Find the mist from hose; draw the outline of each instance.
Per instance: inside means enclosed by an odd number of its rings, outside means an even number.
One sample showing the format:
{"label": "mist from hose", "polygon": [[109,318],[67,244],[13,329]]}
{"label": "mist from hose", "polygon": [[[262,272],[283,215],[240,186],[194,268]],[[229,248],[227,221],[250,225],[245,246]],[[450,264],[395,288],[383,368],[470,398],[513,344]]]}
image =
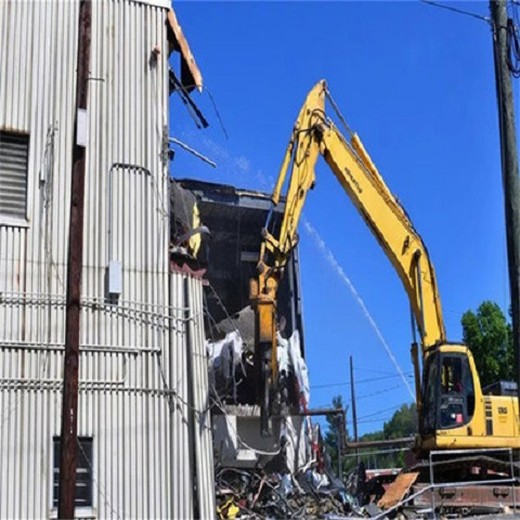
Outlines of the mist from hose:
{"label": "mist from hose", "polygon": [[305,230],[314,241],[323,255],[325,259],[336,274],[348,288],[363,312],[364,315],[380,341],[413,400],[415,401],[415,396],[405,375],[392,352],[392,351],[371,314],[367,308],[364,302],[351,281],[337,261],[332,252],[327,246],[317,231],[308,221],[303,215],[302,222]]}

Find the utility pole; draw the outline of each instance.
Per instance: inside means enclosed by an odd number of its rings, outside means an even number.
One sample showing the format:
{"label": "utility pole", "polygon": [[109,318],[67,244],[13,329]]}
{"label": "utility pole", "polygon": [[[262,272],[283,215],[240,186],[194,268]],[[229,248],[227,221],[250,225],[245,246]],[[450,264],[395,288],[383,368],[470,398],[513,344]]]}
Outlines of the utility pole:
{"label": "utility pole", "polygon": [[[354,357],[350,356],[350,372],[351,392],[352,410],[354,435],[354,439],[357,444],[358,441],[357,416],[356,407],[355,388],[354,379],[353,358]],[[356,447],[356,464],[359,464],[359,460],[358,451]]]}
{"label": "utility pole", "polygon": [[507,24],[508,18],[506,0],[490,0],[496,81],[501,149],[502,176],[504,196],[509,278],[512,317],[513,341],[515,353],[517,390],[520,395],[520,188],[516,134],[515,127],[513,94],[507,52]]}
{"label": "utility pole", "polygon": [[64,375],[60,448],[60,470],[58,515],[60,519],[74,519],[77,458],[77,429],[80,317],[81,274],[83,261],[83,239],[86,149],[83,139],[86,132],[85,110],[87,106],[91,35],[91,0],[81,0],[79,10],[76,104],[75,122],[73,140],[73,158],[71,182],[71,199],[69,231],[65,337]]}
{"label": "utility pole", "polygon": [[338,413],[336,414],[337,428],[337,448],[338,462],[337,475],[338,479],[342,480],[342,463],[343,465],[342,458],[343,439],[342,424],[342,415]]}

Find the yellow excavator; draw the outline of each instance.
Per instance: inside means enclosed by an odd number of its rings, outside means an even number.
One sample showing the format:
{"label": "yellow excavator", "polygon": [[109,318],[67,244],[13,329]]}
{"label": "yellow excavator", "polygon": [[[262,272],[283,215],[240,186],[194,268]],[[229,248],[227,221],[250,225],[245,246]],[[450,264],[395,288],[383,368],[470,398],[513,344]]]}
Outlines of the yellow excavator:
{"label": "yellow excavator", "polygon": [[[401,204],[388,188],[365,149],[358,135],[350,130],[330,94],[325,81],[319,81],[309,93],[295,123],[272,197],[273,208],[284,202],[281,226],[276,232],[270,230],[272,211],[263,230],[257,277],[251,280],[250,293],[256,319],[256,355],[259,378],[259,398],[262,434],[269,434],[270,415],[276,412],[278,388],[277,351],[277,291],[287,260],[298,241],[297,228],[308,193],[315,185],[315,163],[322,156],[388,257],[401,280],[410,301],[414,333],[419,330],[420,348],[413,338],[411,351],[414,368],[419,430],[416,448],[422,454],[434,450],[497,448],[520,448],[518,399],[512,396],[484,395],[471,351],[463,344],[447,341],[440,300],[434,270],[424,243]],[[347,140],[324,111],[327,98],[346,130]]]}

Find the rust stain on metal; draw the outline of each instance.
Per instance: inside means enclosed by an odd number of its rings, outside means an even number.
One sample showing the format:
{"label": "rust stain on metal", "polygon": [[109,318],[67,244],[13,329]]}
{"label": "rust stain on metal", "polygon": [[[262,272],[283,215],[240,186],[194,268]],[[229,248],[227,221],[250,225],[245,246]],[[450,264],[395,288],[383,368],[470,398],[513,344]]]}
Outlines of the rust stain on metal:
{"label": "rust stain on metal", "polygon": [[181,67],[181,80],[185,88],[189,91],[195,87],[202,92],[203,80],[202,75],[197,65],[194,57],[174,11],[170,9],[167,16],[167,24],[169,29],[168,34],[168,38],[170,46],[170,54],[173,49],[180,53],[182,62]]}
{"label": "rust stain on metal", "polygon": [[378,502],[378,507],[385,509],[392,507],[399,503],[414,484],[419,474],[418,472],[412,472],[408,473],[402,473],[398,475],[394,482],[390,484],[382,498]]}
{"label": "rust stain on metal", "polygon": [[[520,489],[506,485],[475,485],[461,485],[461,487],[451,488],[444,488],[440,487],[435,490],[435,499],[437,504],[443,507],[472,507],[477,506],[490,508],[507,506],[511,507],[520,502]],[[428,507],[431,503],[431,491],[427,491],[413,500],[414,507]],[[428,484],[414,485],[414,492],[418,491]]]}

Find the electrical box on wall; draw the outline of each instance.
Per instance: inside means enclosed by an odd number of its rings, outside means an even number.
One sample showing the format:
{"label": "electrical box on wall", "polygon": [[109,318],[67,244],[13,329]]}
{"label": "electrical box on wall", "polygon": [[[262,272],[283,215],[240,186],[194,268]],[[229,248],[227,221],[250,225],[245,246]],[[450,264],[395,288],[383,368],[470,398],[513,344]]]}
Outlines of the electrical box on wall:
{"label": "electrical box on wall", "polygon": [[76,138],[77,136],[76,144],[81,147],[85,148],[87,146],[88,134],[88,125],[87,110],[79,108],[77,112],[77,131]]}
{"label": "electrical box on wall", "polygon": [[110,261],[108,267],[107,279],[108,283],[108,292],[109,296],[116,297],[120,296],[122,289],[122,266],[121,262],[117,261]]}

